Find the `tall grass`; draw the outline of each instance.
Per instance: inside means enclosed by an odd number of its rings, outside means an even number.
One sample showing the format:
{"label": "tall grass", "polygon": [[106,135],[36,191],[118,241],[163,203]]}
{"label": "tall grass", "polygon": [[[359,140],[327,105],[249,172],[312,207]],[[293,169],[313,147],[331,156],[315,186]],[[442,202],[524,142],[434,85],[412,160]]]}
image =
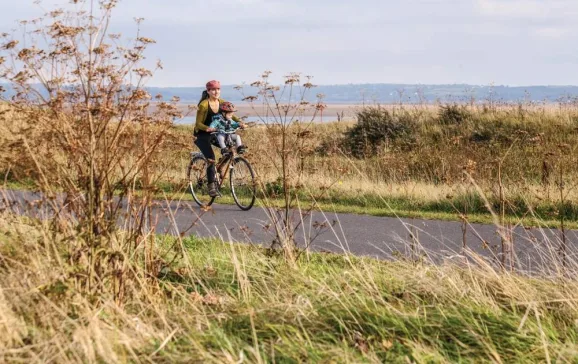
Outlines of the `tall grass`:
{"label": "tall grass", "polygon": [[[386,262],[343,255],[315,254],[304,256],[292,267],[281,257],[257,247],[188,238],[177,244],[177,260],[165,262],[158,276],[152,278],[143,267],[144,261],[136,265],[126,299],[122,305],[115,304],[112,285],[98,297],[85,296],[74,285],[74,268],[66,254],[67,240],[38,223],[4,214],[0,218],[0,357],[2,361],[81,362],[237,362],[241,361],[258,362],[376,362],[391,361],[436,362],[474,361],[479,362],[574,362],[577,358],[577,288],[575,280],[563,278],[552,280],[499,273],[488,266],[425,265],[400,262]],[[173,246],[177,239],[158,236],[154,245],[161,251]]]}
{"label": "tall grass", "polygon": [[[290,146],[299,149],[297,153],[289,153],[286,163],[287,188],[300,193],[302,201],[314,198],[319,202],[335,203],[354,208],[379,208],[386,212],[388,208],[380,201],[385,200],[399,212],[407,211],[450,215],[464,212],[464,206],[468,203],[468,213],[472,215],[488,213],[480,195],[470,182],[468,175],[472,176],[496,210],[501,209],[498,169],[501,175],[504,212],[510,218],[536,216],[539,220],[555,222],[562,216],[571,224],[578,219],[578,204],[576,157],[578,108],[503,107],[493,110],[482,106],[474,108],[456,105],[443,105],[436,107],[387,107],[372,106],[376,128],[392,119],[406,127],[403,134],[393,139],[385,135],[364,146],[362,133],[372,133],[371,129],[360,128],[366,111],[359,109],[360,122],[333,122],[305,125],[297,121],[286,128],[292,139],[299,139]],[[176,126],[167,133],[166,142],[158,149],[156,161],[149,170],[160,176],[150,188],[176,193],[185,185],[183,180],[191,146],[191,127]],[[279,128],[257,126],[242,133],[249,148],[248,157],[256,169],[268,197],[280,196],[283,186],[279,181],[280,156],[275,151],[279,143]],[[32,164],[7,163],[1,174],[13,180],[28,180],[36,177]],[[12,154],[10,132],[2,134],[4,150],[0,159]],[[18,117],[5,117],[4,126],[11,122],[18,123]],[[378,117],[386,111],[390,114],[382,120]],[[132,144],[135,149],[139,141],[135,139]]]}
{"label": "tall grass", "polygon": [[[298,151],[286,158],[288,188],[301,194],[301,198],[362,208],[379,207],[384,208],[383,199],[398,210],[436,212],[450,214],[463,213],[466,204],[471,215],[488,213],[482,197],[470,182],[470,175],[496,210],[502,205],[507,216],[513,218],[536,216],[539,220],[557,221],[561,215],[570,222],[578,220],[578,204],[576,157],[578,108],[503,107],[494,109],[455,105],[441,105],[437,107],[390,107],[372,106],[359,109],[358,122],[333,122],[314,124],[295,122],[286,128],[292,139],[299,140],[290,146]],[[249,147],[249,156],[269,197],[279,196],[284,187],[279,180],[280,155],[275,152],[279,144],[280,128],[258,126],[244,132],[243,137]],[[161,166],[167,174],[156,186],[170,192],[180,187],[188,156],[191,128],[179,125],[172,130],[170,145],[163,147]],[[393,125],[403,125],[403,133],[393,137],[386,132]],[[371,126],[365,124],[369,112],[373,121]],[[374,140],[367,136],[372,133],[380,134]],[[499,179],[503,187],[500,195]],[[559,186],[564,186],[561,196]]]}

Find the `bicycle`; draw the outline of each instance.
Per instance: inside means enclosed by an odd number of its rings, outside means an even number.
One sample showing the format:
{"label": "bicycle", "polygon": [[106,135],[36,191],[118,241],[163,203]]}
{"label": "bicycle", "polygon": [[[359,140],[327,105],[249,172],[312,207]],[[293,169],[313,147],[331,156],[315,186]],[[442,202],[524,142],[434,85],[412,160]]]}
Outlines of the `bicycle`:
{"label": "bicycle", "polygon": [[[229,135],[234,133],[234,130],[229,132],[225,132],[226,136],[225,142],[229,152],[220,158],[216,165],[216,179],[219,195],[227,175],[229,175],[231,193],[236,204],[241,210],[246,211],[252,208],[256,198],[256,186],[255,175],[252,167],[248,160],[238,154],[235,146]],[[207,168],[209,163],[205,157],[201,152],[191,152],[191,160],[187,169],[187,176],[190,193],[197,204],[202,208],[210,206],[214,201],[217,196],[213,197],[209,196],[208,189]]]}

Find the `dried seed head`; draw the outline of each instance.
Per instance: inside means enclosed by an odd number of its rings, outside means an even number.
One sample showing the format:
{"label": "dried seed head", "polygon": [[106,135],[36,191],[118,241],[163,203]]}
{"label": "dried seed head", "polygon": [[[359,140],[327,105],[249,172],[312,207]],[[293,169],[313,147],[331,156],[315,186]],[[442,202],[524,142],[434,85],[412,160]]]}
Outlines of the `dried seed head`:
{"label": "dried seed head", "polygon": [[101,7],[106,10],[109,10],[115,7],[117,3],[117,0],[109,0],[111,1],[101,3]]}
{"label": "dried seed head", "polygon": [[148,77],[152,76],[152,72],[150,70],[141,67],[136,69],[132,71],[136,73],[141,77]]}
{"label": "dried seed head", "polygon": [[23,61],[26,61],[38,55],[40,55],[45,52],[34,47],[30,47],[32,48],[25,48],[19,51],[17,57],[19,59]]}
{"label": "dried seed head", "polygon": [[24,83],[29,80],[30,80],[31,76],[27,71],[19,71],[12,79],[13,81],[19,83]]}
{"label": "dried seed head", "polygon": [[146,91],[142,89],[137,89],[139,90],[134,90],[132,96],[135,100],[146,100],[151,99],[151,94]]}
{"label": "dried seed head", "polygon": [[470,174],[472,174],[475,172],[477,164],[476,162],[470,159],[468,159],[465,165],[462,166],[462,169],[466,172]]}
{"label": "dried seed head", "polygon": [[93,52],[93,53],[101,55],[102,54],[106,53],[106,52],[110,47],[110,45],[106,44],[102,44],[92,50]]}
{"label": "dried seed head", "polygon": [[2,48],[6,50],[12,49],[16,47],[16,46],[19,42],[17,40],[13,40],[3,45]]}
{"label": "dried seed head", "polygon": [[144,37],[141,37],[137,38],[137,42],[138,41],[145,44],[152,44],[156,43],[156,41],[150,38]]}
{"label": "dried seed head", "polygon": [[49,28],[49,34],[54,37],[74,37],[86,29],[82,27],[77,27],[67,26],[63,25],[60,21],[55,21]]}
{"label": "dried seed head", "polygon": [[135,62],[143,58],[144,57],[140,54],[136,52],[132,51],[128,51],[128,52],[124,54],[124,58],[125,58],[130,61]]}
{"label": "dried seed head", "polygon": [[63,9],[56,9],[56,10],[49,12],[48,15],[53,18],[59,17],[60,16],[64,13]]}

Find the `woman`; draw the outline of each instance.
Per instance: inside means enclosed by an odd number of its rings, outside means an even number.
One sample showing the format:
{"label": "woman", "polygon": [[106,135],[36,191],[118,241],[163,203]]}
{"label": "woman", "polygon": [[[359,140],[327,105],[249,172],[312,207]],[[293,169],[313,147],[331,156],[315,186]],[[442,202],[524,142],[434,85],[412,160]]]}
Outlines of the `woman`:
{"label": "woman", "polygon": [[[209,127],[211,123],[213,116],[219,113],[220,104],[225,101],[220,98],[220,81],[212,80],[206,83],[206,89],[203,93],[201,99],[198,104],[194,134],[196,138],[195,143],[208,161],[207,176],[209,184],[209,196],[213,197],[218,196],[218,187],[215,181],[215,155],[211,145],[211,133],[218,129]],[[242,122],[238,117],[233,116],[233,121]]]}

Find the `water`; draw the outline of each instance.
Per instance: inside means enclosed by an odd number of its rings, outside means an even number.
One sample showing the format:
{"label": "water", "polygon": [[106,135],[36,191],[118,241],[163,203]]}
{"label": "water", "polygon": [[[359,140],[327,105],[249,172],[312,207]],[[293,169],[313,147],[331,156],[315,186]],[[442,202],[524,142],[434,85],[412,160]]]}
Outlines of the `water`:
{"label": "water", "polygon": [[[310,116],[305,116],[302,118],[297,117],[293,118],[293,122],[297,120],[308,123],[312,121],[316,123],[325,122],[329,122],[336,121],[336,118],[333,116],[326,116],[322,118],[319,116],[314,117]],[[283,120],[279,118],[262,118],[254,116],[250,116],[245,119],[245,122],[268,123],[279,123]],[[189,116],[181,119],[175,120],[175,124],[179,125],[194,124],[197,117]],[[344,117],[344,120],[348,121],[353,118]],[[291,120],[291,118],[287,118],[287,121]]]}

